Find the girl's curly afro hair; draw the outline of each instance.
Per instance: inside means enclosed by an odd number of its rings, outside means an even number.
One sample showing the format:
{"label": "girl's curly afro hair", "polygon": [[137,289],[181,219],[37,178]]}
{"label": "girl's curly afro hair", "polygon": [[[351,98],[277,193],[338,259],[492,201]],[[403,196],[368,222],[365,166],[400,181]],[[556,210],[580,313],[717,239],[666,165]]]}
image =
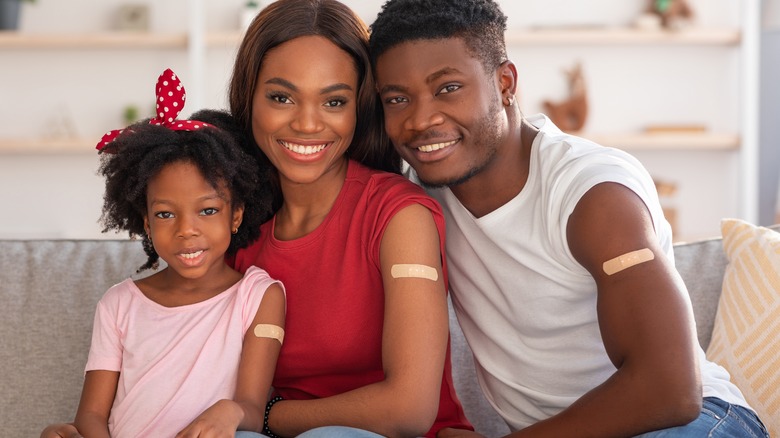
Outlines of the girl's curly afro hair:
{"label": "girl's curly afro hair", "polygon": [[147,211],[146,196],[148,184],[166,165],[182,161],[195,165],[206,180],[217,190],[226,186],[232,209],[244,206],[243,221],[236,234],[232,235],[227,254],[232,256],[238,249],[248,246],[259,237],[261,224],[271,218],[273,197],[270,181],[273,172],[269,166],[261,167],[257,160],[242,151],[238,144],[247,140],[228,112],[212,110],[202,110],[192,115],[191,119],[208,123],[219,129],[208,127],[193,131],[175,131],[162,126],[151,125],[147,120],[132,125],[101,151],[101,161],[98,173],[107,179],[100,222],[104,226],[103,231],[127,231],[131,238],[141,237],[148,260],[138,271],[156,266],[159,258],[144,228],[144,217]]}

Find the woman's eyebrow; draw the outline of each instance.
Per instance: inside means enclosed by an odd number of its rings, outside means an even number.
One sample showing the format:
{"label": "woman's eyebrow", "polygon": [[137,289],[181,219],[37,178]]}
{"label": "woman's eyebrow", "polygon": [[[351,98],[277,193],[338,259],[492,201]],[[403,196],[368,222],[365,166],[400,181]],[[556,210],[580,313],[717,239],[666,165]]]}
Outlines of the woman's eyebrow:
{"label": "woman's eyebrow", "polygon": [[[273,84],[281,86],[289,89],[295,92],[299,91],[298,87],[291,82],[285,79],[278,77],[274,77],[265,81],[266,84]],[[321,89],[320,94],[327,94],[335,91],[339,91],[344,90],[353,91],[353,87],[346,83],[336,83]]]}

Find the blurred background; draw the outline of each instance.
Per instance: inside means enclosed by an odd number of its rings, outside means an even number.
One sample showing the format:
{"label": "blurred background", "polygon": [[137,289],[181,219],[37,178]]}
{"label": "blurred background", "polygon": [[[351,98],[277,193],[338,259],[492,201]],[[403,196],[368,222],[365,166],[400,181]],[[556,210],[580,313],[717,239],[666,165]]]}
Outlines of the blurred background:
{"label": "blurred background", "polygon": [[[519,70],[519,102],[525,114],[548,113],[567,130],[609,146],[625,149],[640,159],[653,176],[678,241],[718,236],[721,217],[738,217],[763,225],[777,223],[780,151],[780,0],[545,0],[499,0],[509,18],[508,51]],[[180,76],[189,96],[183,117],[202,107],[224,108],[234,56],[247,21],[267,2],[239,0],[0,0],[0,149],[0,238],[114,238],[101,233],[98,222],[104,181],[96,175],[98,159],[93,147],[105,131],[125,126],[129,120],[151,116],[154,103],[153,86],[161,70],[170,67]],[[384,0],[344,0],[370,25]],[[18,16],[7,18],[12,9],[18,9]]]}

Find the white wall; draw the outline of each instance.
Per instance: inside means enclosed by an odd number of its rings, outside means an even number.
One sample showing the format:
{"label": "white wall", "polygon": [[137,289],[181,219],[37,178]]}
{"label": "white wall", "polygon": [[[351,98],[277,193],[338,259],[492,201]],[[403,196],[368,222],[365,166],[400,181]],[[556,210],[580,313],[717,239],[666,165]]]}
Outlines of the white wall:
{"label": "white wall", "polygon": [[[679,122],[704,123],[720,133],[738,131],[738,57],[723,47],[689,48],[669,46],[634,48],[629,47],[509,48],[520,73],[520,104],[526,113],[538,112],[542,99],[562,96],[566,87],[561,70],[582,59],[591,97],[591,114],[586,129],[591,132],[639,129],[649,123]],[[160,71],[169,66],[182,76],[185,87],[190,73],[186,50],[0,49],[0,138],[53,135],[63,114],[74,123],[77,136],[97,140],[104,131],[122,126],[121,108],[130,103],[149,109],[153,103],[153,84]],[[0,154],[0,200],[15,213],[0,218],[0,238],[58,237],[65,238],[101,238],[98,222],[103,183],[95,174],[97,160],[89,144],[84,152],[55,155],[27,154]],[[690,212],[682,217],[681,232],[692,237],[717,234],[720,217],[737,215],[736,154],[727,152],[635,153],[658,176],[680,184],[678,203]],[[627,25],[637,14],[645,1],[599,0],[584,2],[576,0],[500,0],[512,29],[543,25]],[[105,31],[112,29],[118,6],[128,0],[45,0],[23,5],[22,33]],[[234,48],[210,48],[207,52],[204,96],[199,96],[205,107],[223,108]],[[188,0],[167,0],[163,2],[147,2],[152,12],[151,30],[158,32],[181,32],[186,30]],[[699,24],[710,26],[739,27],[739,2],[728,0],[693,0]],[[207,31],[236,29],[242,0],[204,1]],[[369,24],[379,11],[382,0],[347,0]],[[706,194],[724,201],[712,203],[709,209],[694,208],[702,198],[702,185],[714,187]],[[186,108],[184,117],[197,108]]]}

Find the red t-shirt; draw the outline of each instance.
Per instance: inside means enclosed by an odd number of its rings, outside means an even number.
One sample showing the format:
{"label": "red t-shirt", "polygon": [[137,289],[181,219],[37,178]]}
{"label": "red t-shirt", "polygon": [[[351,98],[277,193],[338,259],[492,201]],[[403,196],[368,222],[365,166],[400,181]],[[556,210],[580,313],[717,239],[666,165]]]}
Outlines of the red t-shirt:
{"label": "red t-shirt", "polygon": [[[346,392],[384,379],[381,350],[384,307],[384,298],[379,252],[382,236],[391,218],[404,207],[417,203],[429,208],[433,214],[444,254],[444,219],[439,205],[420,188],[399,175],[373,170],[350,160],[344,185],[333,207],[321,225],[307,236],[291,241],[278,241],[273,236],[274,219],[261,226],[261,238],[253,245],[238,252],[235,258],[235,267],[242,272],[252,265],[259,266],[284,284],[287,296],[286,337],[278,360],[273,386],[278,394],[287,399],[310,399],[327,397]],[[455,394],[451,373],[450,352],[448,345],[437,420],[426,436],[434,436],[443,426],[472,429]],[[446,263],[443,270],[446,285]]]}

